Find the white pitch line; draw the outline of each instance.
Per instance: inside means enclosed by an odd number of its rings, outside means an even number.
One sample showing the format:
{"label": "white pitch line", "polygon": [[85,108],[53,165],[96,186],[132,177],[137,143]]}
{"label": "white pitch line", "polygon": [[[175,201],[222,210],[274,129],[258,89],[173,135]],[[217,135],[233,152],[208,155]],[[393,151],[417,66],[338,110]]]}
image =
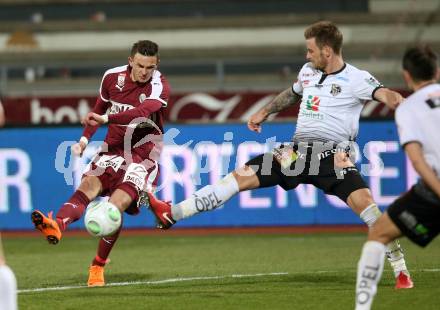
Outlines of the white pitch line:
{"label": "white pitch line", "polygon": [[440,269],[436,268],[432,269],[424,269],[420,271],[429,272],[440,272]]}
{"label": "white pitch line", "polygon": [[[188,281],[207,280],[214,280],[232,278],[245,278],[256,277],[273,276],[288,275],[288,272],[278,272],[274,273],[269,273],[247,274],[237,274],[221,276],[215,276],[179,278],[173,278],[161,280],[151,281],[143,281],[121,282],[109,283],[105,285],[106,287],[111,286],[118,286],[141,285],[152,285],[168,283],[172,283]],[[25,289],[19,290],[16,292],[20,293],[56,291],[76,289],[85,288],[89,288],[84,285],[77,285],[75,286],[71,286],[49,287],[45,288]]]}
{"label": "white pitch line", "polygon": [[[182,278],[174,278],[152,281],[141,281],[121,282],[107,283],[104,287],[117,286],[142,285],[153,285],[160,284],[181,282],[190,281],[196,281],[225,279],[232,278],[250,278],[254,277],[275,276],[280,276],[287,275],[295,273],[281,272],[275,272],[273,273],[242,274],[238,274],[219,276],[205,276]],[[44,288],[24,289],[16,291],[19,293],[26,293],[39,292],[54,291],[69,290],[73,289],[88,288],[88,286],[84,285],[77,285],[75,286],[71,286],[49,287]],[[320,270],[316,271],[308,272],[309,273],[317,274],[330,273],[336,273],[339,271],[333,270]],[[440,269],[435,268],[429,269],[411,270],[414,272],[420,271],[421,272],[440,272]],[[305,273],[303,272],[297,272],[300,273]]]}

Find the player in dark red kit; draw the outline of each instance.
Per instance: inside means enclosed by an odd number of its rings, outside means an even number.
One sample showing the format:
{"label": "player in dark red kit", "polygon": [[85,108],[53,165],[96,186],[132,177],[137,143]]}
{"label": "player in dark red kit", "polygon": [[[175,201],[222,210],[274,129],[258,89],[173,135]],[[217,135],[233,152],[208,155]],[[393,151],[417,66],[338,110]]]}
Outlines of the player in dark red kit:
{"label": "player in dark red kit", "polygon": [[[107,135],[99,153],[95,156],[88,171],[84,173],[80,186],[66,203],[62,205],[54,220],[50,211],[47,217],[39,210],[32,211],[32,221],[37,229],[41,231],[51,244],[57,244],[62,237],[62,233],[70,223],[77,221],[84,213],[88,204],[98,196],[109,196],[109,202],[113,204],[122,212],[133,214],[139,213],[139,200],[144,192],[153,192],[156,185],[158,174],[158,160],[162,145],[163,121],[163,110],[167,105],[170,90],[167,80],[157,69],[159,62],[158,44],[145,40],[133,44],[127,65],[113,68],[105,72],[101,83],[100,92],[94,108],[83,121],[85,128],[79,142],[72,146],[72,153],[81,156],[91,138],[101,124],[109,123]],[[89,269],[88,286],[104,286],[104,267],[108,259],[109,254],[119,235],[121,228],[114,235],[100,238],[97,254]]]}

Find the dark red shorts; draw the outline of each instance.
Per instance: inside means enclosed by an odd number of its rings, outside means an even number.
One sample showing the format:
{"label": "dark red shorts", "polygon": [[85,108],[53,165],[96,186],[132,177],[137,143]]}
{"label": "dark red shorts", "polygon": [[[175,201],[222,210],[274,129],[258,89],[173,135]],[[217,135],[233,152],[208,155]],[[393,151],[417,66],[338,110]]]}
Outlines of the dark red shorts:
{"label": "dark red shorts", "polygon": [[107,152],[100,152],[92,160],[83,176],[94,176],[98,177],[102,184],[102,191],[100,196],[111,196],[116,189],[124,190],[133,199],[133,203],[129,207],[126,212],[130,214],[135,214],[139,213],[138,206],[139,195],[141,191],[153,191],[157,184],[159,173],[158,163],[149,159],[144,159],[135,153],[128,154],[124,154],[123,150],[111,150]]}

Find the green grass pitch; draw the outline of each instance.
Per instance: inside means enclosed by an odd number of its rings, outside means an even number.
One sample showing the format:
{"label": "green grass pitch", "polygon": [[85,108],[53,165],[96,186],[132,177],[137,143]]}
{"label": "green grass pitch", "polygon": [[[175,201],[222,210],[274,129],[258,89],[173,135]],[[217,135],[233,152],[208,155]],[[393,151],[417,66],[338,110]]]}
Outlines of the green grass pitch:
{"label": "green grass pitch", "polygon": [[[68,236],[55,246],[49,245],[43,238],[9,236],[3,239],[7,261],[15,272],[18,280],[20,309],[208,309],[354,309],[356,266],[366,234],[359,233],[278,234],[184,236],[166,235],[127,235],[123,233],[111,255],[111,262],[106,269],[106,282],[111,285],[100,288],[86,288],[88,266],[96,251],[97,239],[86,236]],[[424,250],[403,239],[407,261],[415,283],[415,289],[397,291],[393,289],[394,282],[389,265],[386,266],[373,309],[440,309],[440,241],[436,240]]]}

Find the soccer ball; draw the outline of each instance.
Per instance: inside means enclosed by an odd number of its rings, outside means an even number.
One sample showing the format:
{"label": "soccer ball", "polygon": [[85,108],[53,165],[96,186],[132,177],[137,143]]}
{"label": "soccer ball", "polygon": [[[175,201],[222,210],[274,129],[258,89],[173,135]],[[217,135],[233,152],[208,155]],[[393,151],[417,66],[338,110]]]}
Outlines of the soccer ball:
{"label": "soccer ball", "polygon": [[92,236],[103,237],[111,235],[115,233],[119,228],[121,224],[121,214],[118,208],[114,204],[107,202],[92,202],[87,208],[84,220],[85,226],[87,230]]}

